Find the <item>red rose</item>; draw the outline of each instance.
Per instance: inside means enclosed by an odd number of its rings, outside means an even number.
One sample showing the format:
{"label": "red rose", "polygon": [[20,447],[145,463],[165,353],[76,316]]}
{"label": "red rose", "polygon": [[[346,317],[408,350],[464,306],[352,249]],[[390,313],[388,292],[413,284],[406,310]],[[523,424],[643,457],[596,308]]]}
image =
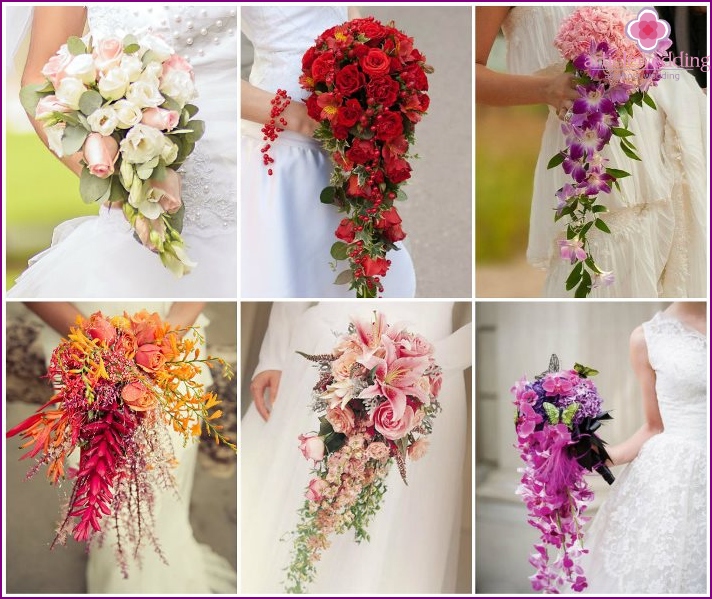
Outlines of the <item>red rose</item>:
{"label": "red rose", "polygon": [[417,64],[412,64],[404,69],[400,74],[400,77],[403,82],[408,88],[412,88],[419,91],[428,91],[428,79],[421,65]]}
{"label": "red rose", "polygon": [[332,133],[335,139],[342,140],[346,140],[349,134],[349,127],[345,126],[337,124],[333,125],[332,129]]}
{"label": "red rose", "polygon": [[389,267],[388,262],[385,258],[379,257],[373,259],[367,255],[363,260],[362,265],[365,275],[371,277],[378,276],[382,276],[386,274]]}
{"label": "red rose", "polygon": [[390,227],[385,230],[384,235],[389,241],[393,243],[403,240],[406,236],[402,229],[400,224]]}
{"label": "red rose", "polygon": [[354,139],[351,147],[346,152],[347,157],[353,164],[364,164],[373,160],[374,158],[374,154],[377,153],[373,144],[371,141],[359,139]]}
{"label": "red rose", "polygon": [[403,123],[400,114],[396,112],[387,110],[380,114],[376,119],[375,125],[376,129],[376,139],[383,141],[388,141],[400,136],[403,132]]}
{"label": "red rose", "polygon": [[360,61],[360,59],[366,55],[369,51],[369,47],[364,44],[355,44],[352,48],[349,53],[349,57]]}
{"label": "red rose", "polygon": [[389,77],[379,77],[371,80],[366,87],[367,98],[374,100],[376,104],[382,105],[386,108],[391,107],[397,99],[400,88],[399,84],[394,80]]}
{"label": "red rose", "polygon": [[349,219],[345,218],[341,220],[341,221],[338,227],[335,232],[336,237],[341,240],[347,243],[353,242],[355,238],[355,234],[353,222]]}
{"label": "red rose", "polygon": [[358,176],[352,174],[349,178],[348,182],[347,193],[352,197],[368,197],[371,195],[371,191],[369,187],[364,187],[358,184]]}
{"label": "red rose", "polygon": [[305,71],[310,69],[313,63],[317,56],[317,52],[316,48],[312,45],[302,57],[302,70]]}
{"label": "red rose", "polygon": [[334,55],[329,51],[318,56],[314,61],[312,65],[312,78],[315,84],[326,80],[327,75],[332,74],[334,70],[335,62]]}
{"label": "red rose", "polygon": [[352,95],[362,88],[365,83],[365,77],[356,64],[349,64],[336,73],[335,82],[337,88],[344,96],[348,96]]}
{"label": "red rose", "polygon": [[395,225],[399,225],[402,221],[397,210],[394,205],[389,208],[381,213],[379,221],[376,222],[376,227],[380,229],[384,229]]}
{"label": "red rose", "polygon": [[384,144],[382,150],[382,155],[385,162],[388,163],[404,154],[408,151],[409,145],[403,134],[385,143]]}
{"label": "red rose", "polygon": [[410,178],[411,166],[405,159],[400,158],[396,158],[385,164],[385,169],[386,177],[393,183],[400,183]]}
{"label": "red rose", "polygon": [[382,39],[385,35],[387,30],[378,22],[372,19],[360,19],[353,23],[356,30],[362,34],[362,35],[370,40],[375,40]]}
{"label": "red rose", "polygon": [[338,166],[343,170],[347,172],[351,171],[353,169],[353,165],[351,161],[345,155],[340,152],[334,152],[331,156],[334,164]]}
{"label": "red rose", "polygon": [[358,100],[351,98],[343,106],[339,107],[337,114],[337,125],[349,128],[355,125],[359,120],[363,112],[363,110]]}
{"label": "red rose", "polygon": [[413,123],[418,123],[422,119],[422,115],[426,112],[430,104],[430,97],[426,94],[417,92],[410,95],[401,105],[401,110],[406,117]]}
{"label": "red rose", "polygon": [[388,74],[390,67],[390,60],[387,54],[378,48],[371,48],[366,55],[361,58],[360,61],[361,67],[365,73],[372,77],[379,77]]}

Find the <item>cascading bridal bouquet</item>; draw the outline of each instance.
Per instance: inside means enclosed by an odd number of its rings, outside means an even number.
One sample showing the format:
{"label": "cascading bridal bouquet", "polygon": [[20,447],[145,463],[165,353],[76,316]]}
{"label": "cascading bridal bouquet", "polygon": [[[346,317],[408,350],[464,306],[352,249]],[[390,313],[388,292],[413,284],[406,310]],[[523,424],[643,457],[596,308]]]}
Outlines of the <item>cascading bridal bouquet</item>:
{"label": "cascading bridal bouquet", "polygon": [[[593,495],[583,475],[595,469],[610,485],[615,479],[605,463],[609,458],[602,440],[595,434],[603,421],[612,419],[607,412],[601,412],[602,399],[590,378],[598,372],[577,363],[572,370],[560,371],[558,358],[553,355],[548,371],[538,376],[531,382],[522,377],[511,390],[515,396],[517,447],[525,464],[517,494],[521,495],[529,512],[529,523],[540,531],[540,540],[529,560],[537,572],[530,577],[533,590],[558,593],[566,583],[577,593],[586,588],[587,582],[579,560],[584,553],[582,525],[589,519],[583,515]],[[549,549],[555,550],[556,558],[549,555]]]}
{"label": "cascading bridal bouquet", "polygon": [[148,249],[158,254],[163,264],[178,278],[195,266],[186,254],[182,237],[184,206],[181,199],[181,180],[177,170],[193,150],[204,131],[204,123],[194,118],[199,109],[189,102],[197,96],[192,67],[158,36],[148,35],[137,37],[129,35],[122,39],[111,37],[100,39],[70,37],[42,69],[46,82],[23,87],[20,95],[24,109],[42,124],[50,148],[59,158],[79,153],[81,157],[80,194],[84,202],[118,203],[133,230],[135,238]]}
{"label": "cascading bridal bouquet", "polygon": [[[34,414],[8,432],[7,438],[20,434],[25,441],[22,447],[30,449],[21,458],[36,458],[36,465],[27,473],[30,478],[45,464],[50,484],[58,485],[68,476],[73,482],[67,506],[53,543],[64,543],[69,534],[82,543],[101,542],[107,525],[115,531],[117,560],[124,576],[128,576],[130,558],[139,558],[141,545],[151,545],[161,557],[160,541],[153,530],[153,508],[159,490],[176,488],[171,470],[177,465],[170,436],[170,427],[187,442],[203,432],[235,450],[235,445],[223,435],[214,420],[223,413],[215,407],[220,403],[214,394],[206,392],[195,378],[203,366],[221,365],[226,376],[233,376],[223,359],[209,356],[201,359],[197,345],[202,339],[196,329],[178,329],[161,321],[158,315],[144,311],[136,314],[105,318],[100,311],[79,322],[53,352],[47,374],[57,393]],[[76,450],[80,451],[78,467],[66,470],[67,458]]]}
{"label": "cascading bridal bouquet", "polygon": [[302,59],[303,73],[299,82],[310,94],[306,101],[309,116],[320,123],[314,135],[331,157],[334,169],[329,186],[322,191],[320,199],[346,214],[335,233],[338,240],[331,248],[331,256],[337,261],[349,259],[349,268],[338,275],[334,284],[349,284],[359,297],[376,297],[383,289],[380,279],[389,269],[388,251],[398,249],[394,244],[405,238],[395,201],[407,199],[401,185],[411,176],[409,148],[414,141],[414,129],[429,107],[427,74],[434,70],[425,63],[425,58],[414,46],[414,41],[392,25],[384,25],[372,18],[351,20],[322,33]]}
{"label": "cascading bridal bouquet", "polygon": [[306,500],[299,512],[300,520],[292,534],[293,544],[291,563],[286,570],[286,591],[303,593],[316,574],[316,563],[330,544],[329,536],[353,530],[356,542],[369,541],[368,525],[379,509],[386,491],[385,479],[394,461],[406,483],[406,460],[418,460],[426,453],[434,420],[441,408],[437,400],[442,380],[440,367],[435,363],[432,345],[422,336],[407,331],[402,326],[388,325],[383,314],[376,313],[373,322],[351,321],[348,334],[342,336],[330,354],[320,355],[300,354],[319,365],[319,379],[313,390],[313,409],[319,416],[319,431],[300,435],[300,448],[305,458],[313,461],[313,476],[306,491]]}
{"label": "cascading bridal bouquet", "polygon": [[574,74],[579,97],[564,117],[562,131],[566,139],[566,147],[550,159],[548,169],[560,166],[571,179],[555,193],[558,200],[554,220],[566,219],[566,236],[558,242],[561,257],[573,266],[566,283],[566,291],[575,290],[575,297],[587,297],[596,286],[614,284],[614,273],[602,269],[592,254],[587,235],[593,226],[608,235],[611,231],[602,216],[607,212],[606,206],[598,202],[600,193],[609,194],[614,186],[619,189],[619,179],[630,176],[628,172],[609,165],[609,160],[601,153],[615,136],[624,155],[633,160],[640,160],[632,140],[634,134],[628,127],[635,106],[657,108],[648,91],[661,79],[665,53],[671,42],[665,37],[650,52],[643,52],[635,41],[626,35],[626,24],[635,19],[635,15],[620,7],[586,6],[577,9],[563,21],[553,44],[567,61],[566,72]]}

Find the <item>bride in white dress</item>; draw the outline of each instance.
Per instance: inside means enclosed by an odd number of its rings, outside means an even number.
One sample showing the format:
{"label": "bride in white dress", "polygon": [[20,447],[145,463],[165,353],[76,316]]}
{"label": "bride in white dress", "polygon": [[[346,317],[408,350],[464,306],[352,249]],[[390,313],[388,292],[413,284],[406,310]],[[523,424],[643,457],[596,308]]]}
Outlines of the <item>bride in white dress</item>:
{"label": "bride in white dress", "polygon": [[[254,61],[248,82],[242,82],[241,233],[242,252],[241,279],[242,296],[254,298],[283,297],[308,298],[333,297],[355,297],[346,285],[334,285],[337,272],[330,268],[330,249],[335,240],[334,233],[342,217],[333,206],[319,203],[320,193],[329,183],[332,167],[329,159],[312,135],[318,123],[308,117],[302,100],[308,95],[299,86],[302,56],[324,30],[358,16],[346,7],[308,6],[280,6],[245,6],[241,8],[242,30],[254,46]],[[411,259],[405,248],[390,252],[391,268],[383,279],[384,297],[412,297],[415,292],[415,276]],[[287,121],[286,128],[271,145],[270,154],[274,159],[273,175],[269,176],[260,150],[265,144],[261,130],[270,117],[270,103],[278,89],[285,89],[293,100],[282,115]]]}
{"label": "bride in white dress", "polygon": [[[595,288],[590,297],[705,297],[707,288],[706,243],[707,209],[707,158],[706,154],[707,100],[691,75],[678,68],[679,79],[665,78],[649,92],[659,108],[637,110],[630,126],[642,162],[634,161],[624,155],[616,143],[607,146],[602,153],[614,167],[632,174],[619,182],[621,190],[599,196],[609,210],[605,220],[613,234],[594,232],[588,234],[593,254],[603,269],[614,271],[616,281],[613,285]],[[546,169],[549,159],[565,146],[557,113],[570,106],[578,94],[572,87],[572,75],[563,73],[565,64],[553,42],[561,23],[576,6],[476,7],[476,102],[500,106],[531,104],[548,104],[550,108],[535,174],[527,258],[532,265],[548,270],[544,293],[548,297],[572,295],[564,287],[572,265],[560,258],[557,243],[564,235],[564,219],[554,223],[555,193],[566,182],[562,169]],[[495,38],[501,28],[507,43],[507,73],[492,72],[486,65]]]}
{"label": "bride in white dress", "polygon": [[310,593],[353,593],[358,594],[455,592],[466,430],[466,401],[463,369],[471,364],[471,325],[452,331],[453,303],[326,302],[311,306],[307,303],[274,303],[252,386],[255,402],[242,420],[242,593],[283,593],[284,569],[290,561],[290,540],[280,540],[295,528],[310,474],[309,464],[298,450],[297,436],[314,428],[315,414],[308,408],[317,372],[296,350],[318,354],[332,350],[338,333],[345,332],[351,315],[369,319],[375,309],[384,313],[389,323],[406,323],[409,330],[420,333],[435,344],[435,358],[444,370],[440,401],[443,409],[436,419],[427,455],[409,468],[407,488],[394,467],[389,475],[383,505],[369,526],[371,541],[357,544],[350,533],[333,537],[333,545],[322,554],[315,582],[307,588]]}
{"label": "bride in white dress", "polygon": [[593,594],[703,594],[708,591],[707,493],[709,468],[707,430],[709,419],[707,388],[708,375],[706,303],[691,302],[674,304],[637,329],[631,337],[631,354],[633,366],[641,386],[646,421],[640,429],[626,441],[609,449],[612,464],[630,463],[614,484],[610,494],[596,515],[584,542],[590,553],[583,565],[589,584],[587,591]]}
{"label": "bride in white dress", "polygon": [[[42,81],[41,69],[52,54],[72,35],[82,36],[86,24],[94,36],[137,34],[149,31],[166,39],[178,54],[186,57],[193,66],[198,97],[195,102],[199,109],[198,117],[205,122],[206,132],[182,168],[182,198],[186,209],[183,235],[188,256],[198,265],[179,280],[163,267],[159,258],[137,242],[120,209],[100,206],[98,216],[79,218],[65,222],[55,229],[51,247],[32,259],[7,296],[15,298],[78,297],[237,297],[237,191],[236,187],[237,85],[237,8],[228,7],[143,4],[131,6],[46,6],[34,8],[30,48],[23,75],[23,85]],[[78,156],[62,159],[75,174],[81,172]],[[51,202],[52,198],[13,198],[11,202],[36,202],[39,210],[42,202]],[[42,139],[46,138],[37,122],[32,122]],[[77,202],[81,202],[77,178]]]}
{"label": "bride in white dress", "polygon": [[[237,590],[237,578],[235,572],[226,560],[215,553],[207,545],[199,544],[194,537],[189,518],[190,501],[198,452],[198,442],[185,444],[181,436],[169,430],[178,464],[173,471],[176,483],[175,492],[164,491],[157,493],[155,509],[155,534],[167,563],[164,563],[148,542],[143,543],[140,564],[129,560],[129,577],[124,579],[117,563],[114,548],[115,535],[109,526],[102,546],[93,545],[87,559],[86,580],[88,593],[117,594],[130,593],[147,594],[158,593],[202,594],[217,593],[235,594]],[[34,302],[26,305],[49,325],[41,330],[40,341],[47,359],[60,341],[60,333],[65,336],[80,312],[86,317],[99,309],[106,315],[138,312],[143,309],[157,313],[168,322],[178,327],[201,326],[202,334],[209,321],[201,313],[204,304],[198,302],[160,303],[83,303],[75,305],[67,302]],[[202,368],[199,380],[207,387],[213,382],[208,368]],[[47,530],[48,537],[40,543],[45,549],[53,531]],[[206,355],[203,344],[201,354]],[[54,551],[63,551],[61,546]]]}

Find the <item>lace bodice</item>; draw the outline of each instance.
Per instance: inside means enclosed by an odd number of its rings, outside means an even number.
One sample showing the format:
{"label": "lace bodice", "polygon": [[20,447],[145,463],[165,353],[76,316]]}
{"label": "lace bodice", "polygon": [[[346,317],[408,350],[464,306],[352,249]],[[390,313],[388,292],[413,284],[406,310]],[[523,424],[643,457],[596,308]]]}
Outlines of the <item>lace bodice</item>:
{"label": "lace bodice", "polygon": [[89,29],[96,36],[154,33],[166,39],[178,53],[186,58],[193,66],[198,94],[195,103],[199,109],[197,117],[205,122],[206,128],[205,134],[181,169],[182,179],[182,196],[186,207],[184,232],[207,236],[215,231],[236,229],[237,207],[236,175],[237,103],[237,7],[219,6],[153,5],[129,6],[110,6],[90,6],[88,10]]}
{"label": "lace bodice", "polygon": [[301,71],[301,60],[304,53],[314,42],[315,38],[328,28],[348,20],[347,7],[306,7],[281,6],[244,6],[241,12],[242,30],[254,46],[254,61],[251,72],[249,82],[256,87],[273,92],[280,88],[285,89],[293,99],[302,99],[306,97],[306,92],[300,88],[298,81]]}
{"label": "lace bodice", "polygon": [[643,325],[648,351],[649,361],[656,374],[656,391],[665,433],[686,438],[693,441],[705,442],[708,421],[707,412],[707,339],[702,333],[687,326],[678,320],[663,313],[658,313],[653,319]]}

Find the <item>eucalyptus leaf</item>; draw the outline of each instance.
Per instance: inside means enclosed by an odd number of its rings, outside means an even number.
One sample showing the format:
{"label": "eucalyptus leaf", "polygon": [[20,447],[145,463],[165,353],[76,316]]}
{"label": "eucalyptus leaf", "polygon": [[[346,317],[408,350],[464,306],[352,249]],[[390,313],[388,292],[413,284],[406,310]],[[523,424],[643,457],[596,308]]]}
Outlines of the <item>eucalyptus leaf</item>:
{"label": "eucalyptus leaf", "polygon": [[184,109],[187,113],[189,117],[190,118],[194,117],[199,111],[198,107],[196,105],[190,104],[185,104]]}
{"label": "eucalyptus leaf", "polygon": [[22,105],[24,109],[30,116],[34,117],[36,112],[37,105],[42,98],[49,94],[41,91],[46,85],[42,83],[40,84],[31,84],[23,86],[20,91],[19,96]]}
{"label": "eucalyptus leaf", "polygon": [[186,123],[186,128],[191,130],[191,133],[186,134],[187,141],[194,143],[201,139],[204,134],[205,130],[205,125],[203,121],[199,120],[193,120]]}
{"label": "eucalyptus leaf", "polygon": [[103,105],[103,97],[96,90],[88,90],[82,94],[79,100],[79,109],[83,115],[89,116],[95,111]]}
{"label": "eucalyptus leaf", "polygon": [[90,173],[88,168],[84,167],[80,176],[80,195],[83,201],[88,204],[99,201],[103,198],[111,193],[111,177],[104,179],[95,176]]}
{"label": "eucalyptus leaf", "polygon": [[128,192],[122,185],[118,177],[111,177],[111,185],[109,198],[108,198],[110,202],[126,202],[128,199]]}
{"label": "eucalyptus leaf", "polygon": [[70,54],[75,56],[87,53],[87,48],[85,44],[79,37],[75,36],[70,36],[67,41],[67,48]]}
{"label": "eucalyptus leaf", "polygon": [[65,155],[70,156],[81,149],[87,137],[89,132],[80,125],[74,126],[67,125],[62,136],[62,148]]}
{"label": "eucalyptus leaf", "polygon": [[334,282],[335,285],[339,285],[348,284],[352,281],[353,275],[351,270],[344,270],[337,276]]}
{"label": "eucalyptus leaf", "polygon": [[344,260],[348,259],[349,247],[347,243],[340,241],[338,241],[333,244],[331,248],[330,253],[333,258],[338,261]]}
{"label": "eucalyptus leaf", "polygon": [[170,225],[173,229],[180,233],[183,229],[185,210],[185,204],[182,202],[180,208],[175,212],[171,214],[166,215],[165,217]]}

